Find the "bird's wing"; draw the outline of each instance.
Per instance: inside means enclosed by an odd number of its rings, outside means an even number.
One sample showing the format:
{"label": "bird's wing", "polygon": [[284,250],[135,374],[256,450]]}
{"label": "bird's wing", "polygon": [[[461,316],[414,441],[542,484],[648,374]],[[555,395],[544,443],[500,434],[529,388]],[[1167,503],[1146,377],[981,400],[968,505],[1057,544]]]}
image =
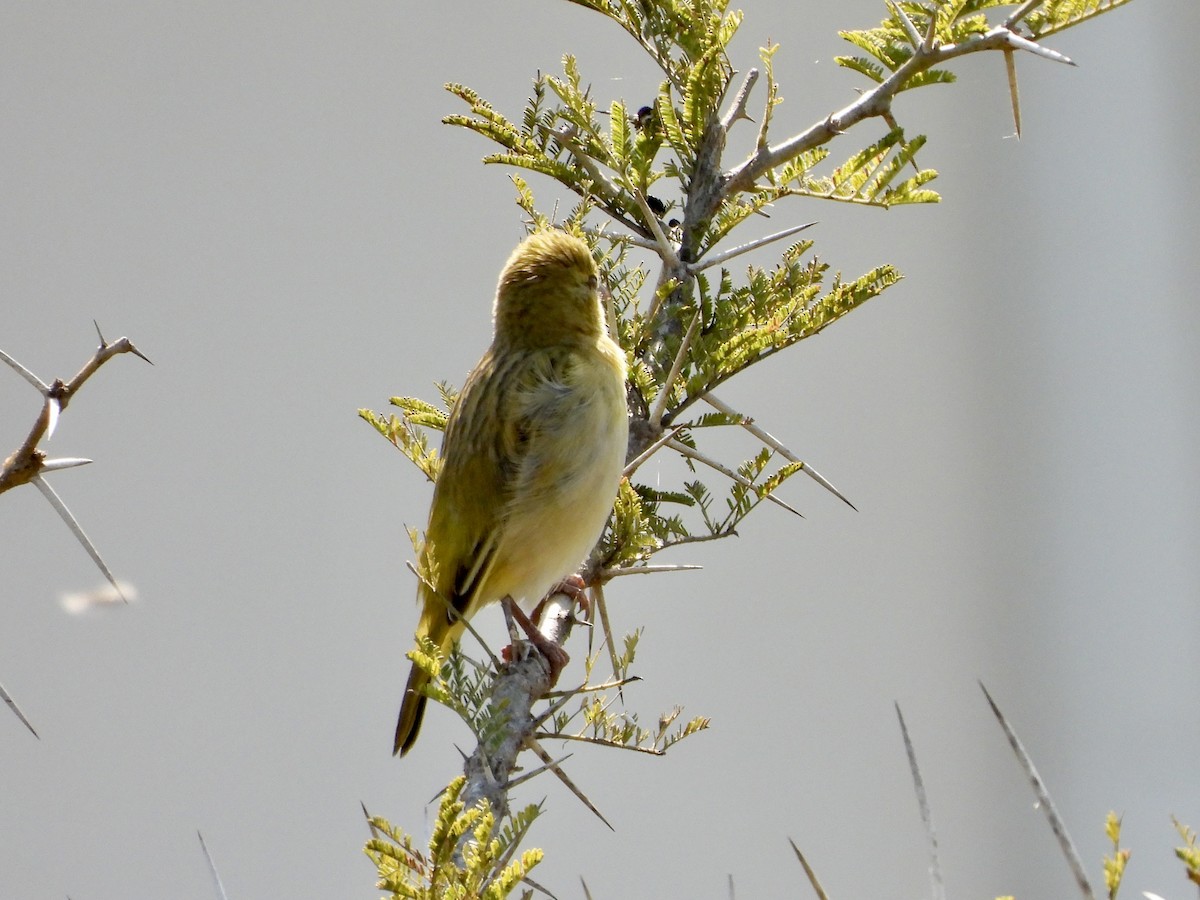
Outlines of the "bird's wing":
{"label": "bird's wing", "polygon": [[508,354],[501,362],[489,351],[470,375],[448,420],[443,445],[444,464],[436,485],[426,541],[426,550],[434,587],[457,611],[470,617],[480,604],[499,597],[476,597],[495,563],[510,499],[531,447],[529,437],[536,429],[532,421],[539,413],[525,401],[531,386],[545,379],[544,364],[538,362],[536,354]]}
{"label": "bird's wing", "polygon": [[574,468],[571,458],[579,452],[568,431],[578,404],[588,398],[581,397],[572,377],[573,360],[570,352],[543,349],[531,357],[513,391],[506,398],[508,406],[505,421],[509,424],[504,438],[505,456],[512,468],[507,476],[508,498],[505,517],[542,507],[547,495],[558,490],[557,476]]}

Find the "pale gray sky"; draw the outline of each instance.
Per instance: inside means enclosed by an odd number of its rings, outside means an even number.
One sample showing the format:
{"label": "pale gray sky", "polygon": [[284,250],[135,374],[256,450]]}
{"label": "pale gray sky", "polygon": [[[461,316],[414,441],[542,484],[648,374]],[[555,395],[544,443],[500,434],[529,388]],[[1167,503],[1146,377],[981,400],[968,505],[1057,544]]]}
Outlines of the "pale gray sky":
{"label": "pale gray sky", "polygon": [[[0,346],[46,378],[72,375],[93,348],[92,318],[112,337],[128,334],[156,365],[122,357],[105,367],[68,410],[48,450],[97,461],[53,480],[112,565],[141,595],[135,606],[74,618],[58,601],[101,577],[32,488],[2,497],[0,676],[42,733],[37,742],[5,711],[0,725],[0,898],[213,898],[195,833],[202,830],[232,899],[375,896],[359,802],[426,838],[434,794],[454,773],[465,730],[437,709],[411,756],[397,762],[389,749],[415,614],[404,524],[423,525],[430,492],[418,473],[356,417],[355,409],[460,380],[487,343],[494,277],[522,231],[505,170],[479,166],[486,142],[438,123],[459,105],[440,85],[462,80],[515,114],[534,74],[573,50],[598,93],[645,103],[657,81],[613,26],[563,1],[497,4],[295,3],[9,3],[0,10]],[[674,554],[706,572],[614,584],[609,606],[621,630],[643,625],[641,683],[627,697],[648,720],[677,702],[714,725],[663,760],[577,748],[569,770],[617,828],[612,834],[551,779],[535,780],[517,799],[547,803],[530,841],[548,854],[536,877],[562,897],[648,897],[726,898],[730,873],[741,898],[806,894],[786,838],[797,840],[835,898],[924,895],[926,855],[892,703],[902,703],[922,761],[952,896],[1068,896],[1073,884],[975,682],[983,678],[1027,742],[1099,883],[1105,812],[1122,811],[1133,856],[1127,892],[1186,896],[1168,814],[1200,827],[1195,686],[1200,680],[1197,304],[1196,54],[1200,7],[1139,2],[1051,42],[1082,64],[1077,70],[1022,58],[1023,140],[1014,140],[1000,58],[963,59],[958,83],[902,99],[900,121],[931,136],[921,162],[940,170],[941,206],[883,211],[796,203],[776,209],[770,227],[811,219],[821,255],[850,275],[890,260],[906,281],[814,339],[760,367],[724,392],[848,493],[859,513],[799,480],[785,490],[805,520],[766,508],[731,542]],[[875,24],[883,4],[749,1],[734,64],[746,70],[767,38],[780,41],[778,129],[798,129],[851,100],[862,79],[833,65],[837,29]],[[31,424],[38,398],[17,376],[0,372],[0,447],[8,454]],[[731,141],[730,160],[752,139],[749,128]],[[547,209],[556,193],[534,182]]]}

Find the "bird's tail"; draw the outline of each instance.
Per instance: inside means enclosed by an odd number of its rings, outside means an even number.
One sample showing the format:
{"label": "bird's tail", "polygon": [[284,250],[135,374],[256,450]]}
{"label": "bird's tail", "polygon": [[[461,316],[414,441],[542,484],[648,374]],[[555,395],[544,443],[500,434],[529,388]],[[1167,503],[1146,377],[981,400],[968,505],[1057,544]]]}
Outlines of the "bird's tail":
{"label": "bird's tail", "polygon": [[[429,683],[430,676],[414,662],[409,676],[403,697],[395,734],[394,753],[402,756],[410,749],[417,739],[427,701],[423,688]],[[425,600],[422,616],[415,635],[417,640],[426,637],[438,645],[444,656],[464,630],[461,623],[449,623],[444,603],[435,598]]]}
{"label": "bird's tail", "polygon": [[427,701],[422,689],[429,681],[429,675],[417,665],[413,664],[404,693],[395,734],[394,753],[403,756],[416,741],[422,721]]}

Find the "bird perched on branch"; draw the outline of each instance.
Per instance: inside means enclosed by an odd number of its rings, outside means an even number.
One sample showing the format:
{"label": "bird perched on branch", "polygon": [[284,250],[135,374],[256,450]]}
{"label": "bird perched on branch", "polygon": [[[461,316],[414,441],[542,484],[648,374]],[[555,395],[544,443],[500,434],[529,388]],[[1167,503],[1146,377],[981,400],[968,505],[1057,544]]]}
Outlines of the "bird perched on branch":
{"label": "bird perched on branch", "polygon": [[[558,230],[543,230],[528,237],[512,253],[501,274],[494,302],[494,340],[466,381],[446,424],[442,450],[443,464],[435,489],[421,557],[426,578],[417,589],[422,612],[415,637],[428,637],[445,652],[460,638],[466,621],[485,605],[505,598],[536,605],[554,585],[575,572],[599,538],[615,498],[628,444],[624,352],[608,334],[597,269],[586,242]],[[394,752],[403,755],[416,741],[427,698],[421,691],[429,676],[414,664],[407,683],[395,735]]]}

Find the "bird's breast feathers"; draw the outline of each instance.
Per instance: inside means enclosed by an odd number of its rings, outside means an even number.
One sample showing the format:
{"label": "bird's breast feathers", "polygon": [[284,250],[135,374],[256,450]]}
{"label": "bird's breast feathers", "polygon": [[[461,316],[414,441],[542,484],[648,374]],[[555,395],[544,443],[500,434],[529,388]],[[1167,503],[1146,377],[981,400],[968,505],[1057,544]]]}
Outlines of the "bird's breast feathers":
{"label": "bird's breast feathers", "polygon": [[514,400],[522,412],[516,417],[524,427],[518,463],[505,500],[502,546],[497,554],[494,588],[534,603],[557,581],[576,570],[598,540],[614,500],[627,446],[627,417],[624,394],[624,368],[619,349],[606,338],[603,343],[550,358]]}

